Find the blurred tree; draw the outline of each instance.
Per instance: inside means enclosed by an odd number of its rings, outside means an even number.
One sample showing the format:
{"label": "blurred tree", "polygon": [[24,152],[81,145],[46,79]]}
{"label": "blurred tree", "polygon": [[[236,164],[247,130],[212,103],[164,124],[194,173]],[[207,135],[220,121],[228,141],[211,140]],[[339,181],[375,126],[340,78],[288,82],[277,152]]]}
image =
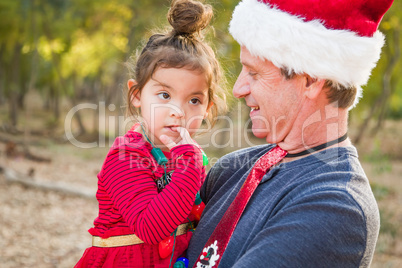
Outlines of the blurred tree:
{"label": "blurred tree", "polygon": [[21,64],[22,58],[21,51],[30,35],[28,29],[29,24],[25,18],[28,18],[30,13],[30,1],[19,1],[5,0],[0,3],[0,15],[1,19],[0,28],[0,52],[1,59],[0,68],[2,71],[1,78],[3,79],[1,89],[3,94],[8,101],[9,109],[9,121],[14,128],[17,124],[18,114],[18,100],[21,99],[20,94],[23,94],[24,90],[21,79],[20,78],[22,74],[21,69]]}
{"label": "blurred tree", "polygon": [[374,123],[374,127],[371,130],[371,136],[376,135],[379,129],[382,127],[387,116],[392,115],[402,117],[401,109],[402,95],[402,80],[400,75],[401,71],[401,51],[402,47],[401,38],[401,31],[402,5],[401,1],[395,1],[392,7],[385,15],[380,25],[380,30],[386,35],[386,42],[382,50],[382,54],[378,64],[374,70],[371,78],[367,86],[364,91],[364,97],[360,104],[352,112],[359,114],[364,114],[364,118],[353,143],[358,144],[369,130],[370,121]]}
{"label": "blurred tree", "polygon": [[[70,99],[70,105],[74,106],[81,102],[113,104],[121,108],[125,97],[125,85],[127,77],[125,62],[144,42],[155,28],[162,28],[167,25],[166,14],[170,4],[170,0],[100,0],[96,1],[84,0],[1,0],[0,6],[0,104],[7,103],[9,124],[16,127],[18,123],[18,110],[23,107],[26,91],[33,90],[39,92],[45,101],[45,108],[51,110],[56,121],[61,118],[60,102],[62,98]],[[377,122],[376,129],[380,128],[384,119],[390,116],[397,118],[402,117],[402,80],[398,74],[401,73],[400,54],[401,45],[400,27],[402,12],[402,3],[395,1],[389,12],[385,16],[381,25],[381,31],[385,33],[387,42],[383,50],[383,54],[364,92],[364,99],[352,112],[353,117],[364,119],[357,140],[363,136],[371,122]],[[219,59],[226,73],[228,92],[229,107],[238,107],[230,91],[241,69],[239,58],[240,47],[228,33],[228,25],[234,8],[238,2],[229,0],[215,1],[206,1],[214,7],[214,19],[212,23],[215,30],[208,33],[205,37],[214,44]],[[78,112],[74,117],[78,124],[80,133],[86,133],[86,127]],[[94,113],[94,124],[97,124],[98,114]],[[240,126],[244,126],[246,117],[241,119]],[[230,118],[235,118],[233,113]],[[233,108],[230,112],[236,112]]]}

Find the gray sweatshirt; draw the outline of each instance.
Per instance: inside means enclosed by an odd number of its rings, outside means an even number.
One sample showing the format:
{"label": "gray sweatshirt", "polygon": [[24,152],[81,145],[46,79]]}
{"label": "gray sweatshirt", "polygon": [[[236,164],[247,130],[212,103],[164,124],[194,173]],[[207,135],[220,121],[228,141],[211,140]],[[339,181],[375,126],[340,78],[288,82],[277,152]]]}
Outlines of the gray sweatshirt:
{"label": "gray sweatshirt", "polygon": [[[291,162],[277,165],[268,171],[255,191],[242,215],[219,265],[220,268],[232,267],[369,267],[372,259],[379,230],[379,210],[367,178],[358,160],[356,149],[352,146],[328,149]],[[222,157],[209,173],[201,190],[201,195],[206,207],[188,248],[189,267],[193,266],[209,237],[242,185],[256,160],[273,147],[272,145],[263,145],[240,150]]]}

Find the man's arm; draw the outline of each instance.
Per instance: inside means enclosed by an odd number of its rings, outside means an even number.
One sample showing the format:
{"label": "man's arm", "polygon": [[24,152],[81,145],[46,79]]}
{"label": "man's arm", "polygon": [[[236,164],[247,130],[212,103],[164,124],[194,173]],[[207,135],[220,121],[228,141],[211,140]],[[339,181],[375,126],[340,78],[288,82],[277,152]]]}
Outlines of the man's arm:
{"label": "man's arm", "polygon": [[284,207],[268,220],[264,228],[252,241],[241,258],[236,261],[233,267],[353,267],[360,267],[367,245],[366,219],[359,205],[347,192],[336,190],[319,192],[298,198],[289,206]]}

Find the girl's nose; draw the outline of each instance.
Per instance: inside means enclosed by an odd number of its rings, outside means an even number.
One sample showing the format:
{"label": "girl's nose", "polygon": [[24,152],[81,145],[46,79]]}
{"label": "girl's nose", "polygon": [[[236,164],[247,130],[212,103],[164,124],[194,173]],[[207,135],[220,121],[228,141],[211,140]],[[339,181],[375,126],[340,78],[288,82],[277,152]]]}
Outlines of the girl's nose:
{"label": "girl's nose", "polygon": [[170,116],[173,117],[181,118],[185,116],[185,114],[183,110],[178,106],[174,105],[171,105],[170,108]]}

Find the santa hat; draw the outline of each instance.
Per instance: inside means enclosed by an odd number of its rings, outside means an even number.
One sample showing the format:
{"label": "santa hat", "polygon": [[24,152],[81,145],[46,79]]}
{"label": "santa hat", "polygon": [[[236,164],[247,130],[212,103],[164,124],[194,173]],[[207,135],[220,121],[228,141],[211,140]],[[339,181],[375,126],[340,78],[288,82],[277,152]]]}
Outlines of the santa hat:
{"label": "santa hat", "polygon": [[330,0],[326,1],[308,0],[242,0],[235,9],[230,24],[229,31],[239,44],[246,47],[252,55],[267,59],[280,68],[285,67],[299,74],[305,73],[315,78],[328,79],[347,87],[356,86],[358,90],[355,105],[361,95],[361,86],[366,84],[373,69],[378,61],[384,41],[384,35],[377,30],[382,17],[392,4],[393,0]]}

